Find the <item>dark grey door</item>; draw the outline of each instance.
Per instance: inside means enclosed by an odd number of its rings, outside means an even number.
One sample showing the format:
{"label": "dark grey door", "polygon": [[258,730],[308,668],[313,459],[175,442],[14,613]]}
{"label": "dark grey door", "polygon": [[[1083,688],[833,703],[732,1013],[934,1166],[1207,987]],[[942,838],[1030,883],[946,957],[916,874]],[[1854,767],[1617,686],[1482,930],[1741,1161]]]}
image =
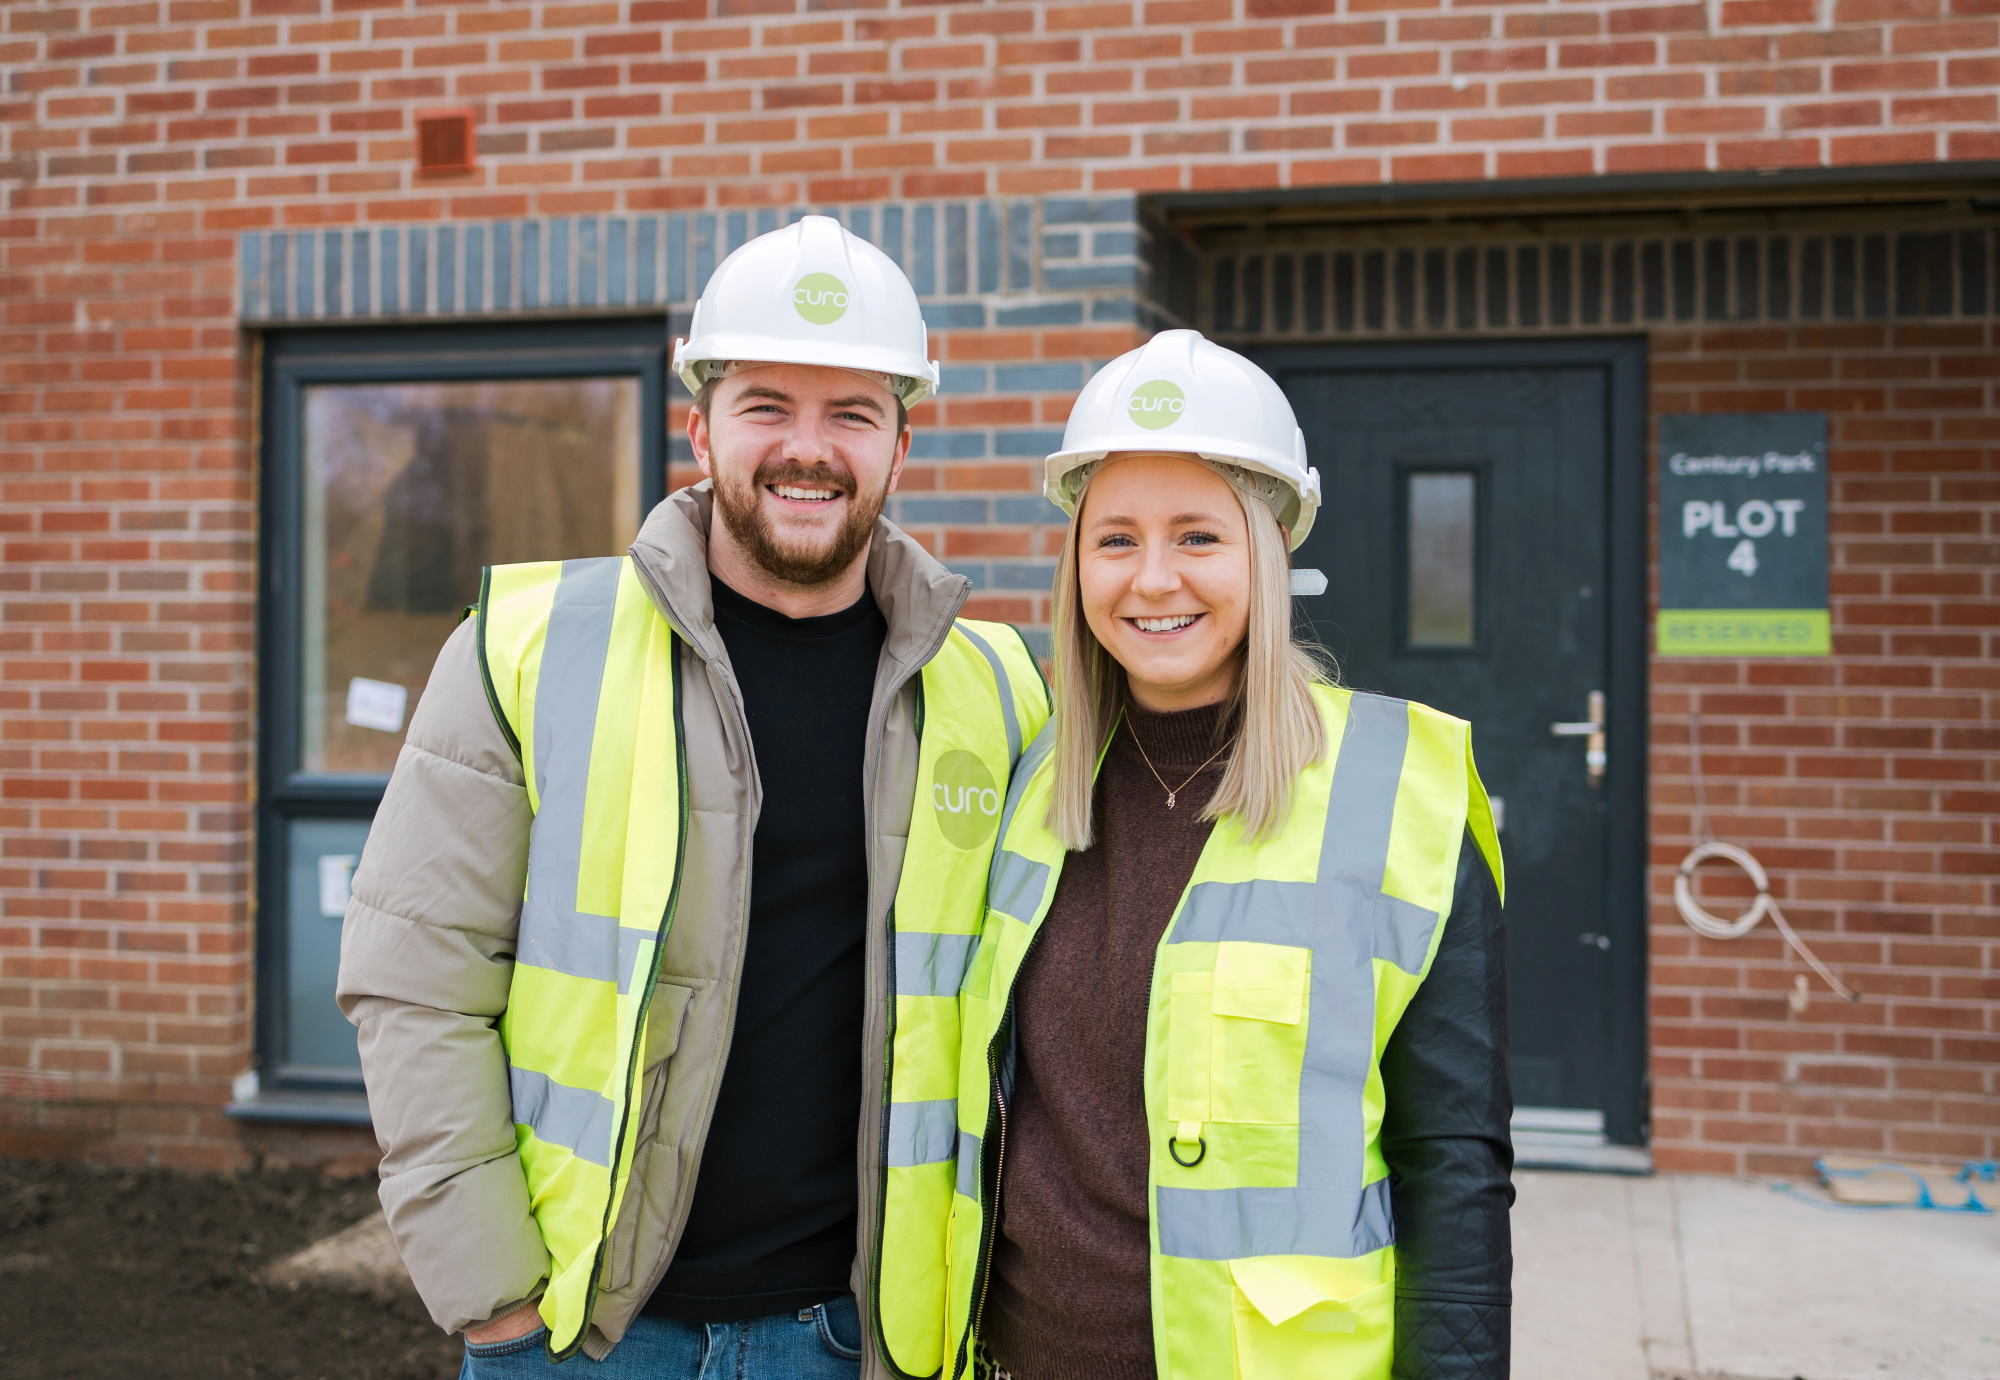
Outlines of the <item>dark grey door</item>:
{"label": "dark grey door", "polygon": [[1329,590],[1299,603],[1351,686],[1421,701],[1471,721],[1480,771],[1501,818],[1509,922],[1512,1068],[1517,1105],[1602,1113],[1608,1138],[1630,1144],[1642,1138],[1643,912],[1639,859],[1643,714],[1643,454],[1638,410],[1643,358],[1636,343],[1585,342],[1551,348],[1521,344],[1268,352],[1259,357],[1292,399],[1325,490],[1319,521],[1294,563],[1325,571]]}

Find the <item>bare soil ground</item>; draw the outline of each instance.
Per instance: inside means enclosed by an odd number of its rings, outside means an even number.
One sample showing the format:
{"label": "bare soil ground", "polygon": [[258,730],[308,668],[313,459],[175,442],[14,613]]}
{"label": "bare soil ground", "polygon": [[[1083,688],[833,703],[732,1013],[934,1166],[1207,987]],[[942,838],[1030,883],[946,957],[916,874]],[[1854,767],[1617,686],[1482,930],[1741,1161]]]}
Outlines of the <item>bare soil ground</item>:
{"label": "bare soil ground", "polygon": [[458,1372],[461,1347],[430,1322],[413,1290],[390,1301],[325,1288],[270,1286],[262,1277],[271,1264],[375,1210],[374,1178],[337,1182],[305,1170],[224,1177],[0,1159],[0,1377],[9,1380],[448,1380]]}

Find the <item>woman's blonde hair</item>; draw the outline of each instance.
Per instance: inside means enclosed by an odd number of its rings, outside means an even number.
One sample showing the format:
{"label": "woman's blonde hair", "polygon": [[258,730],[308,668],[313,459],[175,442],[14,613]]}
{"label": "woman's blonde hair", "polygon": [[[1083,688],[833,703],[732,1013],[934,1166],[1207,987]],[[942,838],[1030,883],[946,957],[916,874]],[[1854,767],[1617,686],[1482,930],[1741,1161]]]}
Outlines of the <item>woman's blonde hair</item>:
{"label": "woman's blonde hair", "polygon": [[[1335,671],[1319,649],[1297,642],[1292,635],[1289,555],[1284,531],[1247,474],[1233,466],[1189,457],[1229,482],[1246,519],[1251,583],[1247,632],[1224,724],[1237,726],[1237,739],[1218,789],[1203,813],[1207,819],[1234,818],[1252,842],[1271,836],[1288,818],[1297,777],[1328,750],[1325,725],[1310,688],[1335,681]],[[1052,833],[1072,852],[1087,849],[1094,840],[1093,791],[1097,764],[1118,723],[1127,697],[1126,673],[1091,631],[1080,604],[1080,522],[1090,482],[1107,462],[1098,462],[1083,480],[1058,567],[1053,603],[1055,727],[1053,792],[1045,823]]]}

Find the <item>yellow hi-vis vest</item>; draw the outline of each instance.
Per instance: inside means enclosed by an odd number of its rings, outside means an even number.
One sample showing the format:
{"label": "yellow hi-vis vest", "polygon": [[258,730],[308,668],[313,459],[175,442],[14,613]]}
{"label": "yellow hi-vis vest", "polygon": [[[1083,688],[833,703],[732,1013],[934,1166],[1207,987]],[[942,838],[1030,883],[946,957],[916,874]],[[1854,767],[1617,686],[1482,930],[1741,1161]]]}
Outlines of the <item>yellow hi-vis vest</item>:
{"label": "yellow hi-vis vest", "polygon": [[[685,861],[688,790],[674,636],[628,557],[491,567],[484,576],[478,612],[481,665],[496,715],[520,751],[533,818],[514,974],[499,1028],[507,1054],[516,1139],[536,1221],[552,1261],[541,1308],[551,1356],[562,1360],[582,1345],[635,1158],[648,1011]],[[1005,625],[959,620],[920,674],[918,794],[888,933],[894,995],[882,1135],[881,1229],[871,1269],[884,1356],[904,1375],[933,1376],[942,1365],[946,1282],[945,1238],[955,1175],[959,988],[981,924],[989,865],[1011,768],[1048,718],[1047,688],[1019,633]]]}
{"label": "yellow hi-vis vest", "polygon": [[[1464,722],[1406,702],[1321,686],[1314,691],[1335,750],[1301,775],[1291,815],[1275,836],[1251,846],[1229,818],[1217,821],[1157,950],[1147,1019],[1143,1092],[1149,1129],[1150,1298],[1159,1380],[1388,1380],[1393,1345],[1394,1233],[1387,1172],[1378,1143],[1384,1107],[1379,1058],[1436,954],[1467,823],[1498,878],[1499,846]],[[1066,853],[1044,824],[1052,783],[1052,728],[1034,742],[1016,774],[992,871],[986,928],[965,984],[958,1175],[951,1243],[951,1319],[955,1375],[967,1366],[988,1282],[1012,1076],[1011,993],[1054,895]]]}

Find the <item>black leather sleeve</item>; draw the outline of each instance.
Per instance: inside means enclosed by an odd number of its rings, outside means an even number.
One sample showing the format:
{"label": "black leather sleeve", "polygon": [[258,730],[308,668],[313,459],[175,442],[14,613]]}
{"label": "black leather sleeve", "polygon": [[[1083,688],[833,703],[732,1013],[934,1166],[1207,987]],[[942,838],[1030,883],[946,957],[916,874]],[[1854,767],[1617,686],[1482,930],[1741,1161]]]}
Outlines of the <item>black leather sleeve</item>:
{"label": "black leather sleeve", "polygon": [[1391,1177],[1398,1269],[1393,1380],[1507,1380],[1509,1363],[1512,1255],[1508,1213],[1513,1200],[1504,928],[1497,886],[1469,830],[1461,848],[1454,898],[1434,964],[1383,1052],[1385,1112],[1380,1143]]}

